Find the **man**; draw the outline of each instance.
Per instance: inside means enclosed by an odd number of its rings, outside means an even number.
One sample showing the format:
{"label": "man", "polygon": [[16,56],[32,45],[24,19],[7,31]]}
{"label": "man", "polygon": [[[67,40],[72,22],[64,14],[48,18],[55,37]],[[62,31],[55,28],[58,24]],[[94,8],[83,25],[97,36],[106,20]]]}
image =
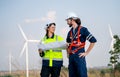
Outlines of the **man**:
{"label": "man", "polygon": [[[91,50],[93,48],[96,41],[95,37],[88,31],[88,29],[82,26],[81,27],[81,22],[79,18],[77,17],[72,16],[66,19],[67,23],[69,26],[70,27],[72,27],[70,31],[68,33],[66,41],[67,41],[68,45],[68,50],[67,48],[69,55],[69,77],[88,77],[87,74],[87,70],[85,56],[87,56]],[[85,50],[85,43],[87,39],[90,43],[90,44],[86,51]]]}
{"label": "man", "polygon": [[[39,53],[42,58],[42,64],[41,75],[40,73],[41,77],[49,77],[51,74],[51,77],[59,77],[61,69],[63,62],[62,50],[60,49],[53,49],[55,50],[52,49],[44,51],[44,52],[40,49],[39,48]],[[46,34],[42,40],[42,43],[45,44],[52,43],[58,41],[63,41],[63,38],[57,35],[55,35],[54,31],[55,33],[55,28],[56,24],[54,23],[49,23],[48,25],[47,23]]]}

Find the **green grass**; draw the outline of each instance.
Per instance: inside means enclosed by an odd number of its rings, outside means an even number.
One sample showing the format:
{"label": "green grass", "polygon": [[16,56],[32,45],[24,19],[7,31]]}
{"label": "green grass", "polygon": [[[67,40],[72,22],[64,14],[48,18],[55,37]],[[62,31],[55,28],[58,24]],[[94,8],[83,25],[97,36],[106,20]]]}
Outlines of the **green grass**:
{"label": "green grass", "polygon": [[5,76],[0,76],[1,77],[14,77],[11,75],[3,75]]}

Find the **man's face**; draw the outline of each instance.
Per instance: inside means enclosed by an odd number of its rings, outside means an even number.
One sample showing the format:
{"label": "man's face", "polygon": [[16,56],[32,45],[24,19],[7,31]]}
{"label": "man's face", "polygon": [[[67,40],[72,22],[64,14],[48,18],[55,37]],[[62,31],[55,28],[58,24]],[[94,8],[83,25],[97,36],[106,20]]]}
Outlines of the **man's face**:
{"label": "man's face", "polygon": [[68,27],[72,27],[72,20],[71,19],[67,19],[67,24],[70,26]]}

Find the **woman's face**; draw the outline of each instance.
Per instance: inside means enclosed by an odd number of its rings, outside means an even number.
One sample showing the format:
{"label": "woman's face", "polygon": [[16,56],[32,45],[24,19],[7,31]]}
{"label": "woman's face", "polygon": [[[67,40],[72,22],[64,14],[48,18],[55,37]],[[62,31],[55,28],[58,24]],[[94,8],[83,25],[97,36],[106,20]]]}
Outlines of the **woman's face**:
{"label": "woman's face", "polygon": [[55,31],[55,25],[51,25],[48,29],[48,32],[54,33]]}

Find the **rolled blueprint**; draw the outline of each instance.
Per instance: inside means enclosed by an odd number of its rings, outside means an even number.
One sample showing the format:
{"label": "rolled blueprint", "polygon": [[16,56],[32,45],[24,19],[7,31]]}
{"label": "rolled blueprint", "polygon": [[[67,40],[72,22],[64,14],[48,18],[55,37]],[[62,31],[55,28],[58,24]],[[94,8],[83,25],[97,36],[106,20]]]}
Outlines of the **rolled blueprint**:
{"label": "rolled blueprint", "polygon": [[66,42],[62,42],[64,41],[60,42],[56,41],[58,42],[54,42],[46,44],[40,44],[38,45],[38,49],[40,49],[44,51],[47,50],[54,49],[58,49],[65,50],[66,48]]}

